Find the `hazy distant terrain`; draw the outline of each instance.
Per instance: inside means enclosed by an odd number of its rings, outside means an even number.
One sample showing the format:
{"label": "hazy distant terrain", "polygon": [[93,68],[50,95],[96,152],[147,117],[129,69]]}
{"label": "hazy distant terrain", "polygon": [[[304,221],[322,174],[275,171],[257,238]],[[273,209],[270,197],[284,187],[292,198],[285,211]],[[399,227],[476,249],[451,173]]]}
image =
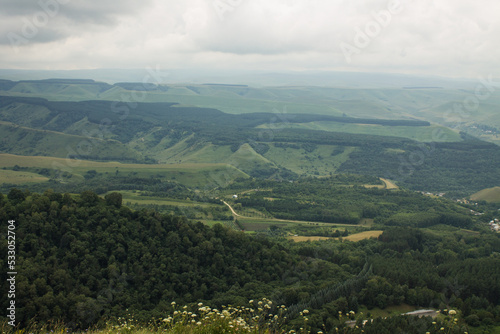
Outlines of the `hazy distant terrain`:
{"label": "hazy distant terrain", "polygon": [[[72,81],[64,80],[22,81],[18,82],[0,81],[0,91],[1,95],[41,97],[51,100],[79,101],[100,99],[99,100],[142,102],[171,102],[186,106],[213,108],[233,114],[261,112],[290,113],[304,113],[334,115],[346,115],[352,117],[394,119],[419,119],[446,126],[457,131],[463,131],[482,139],[496,143],[500,143],[500,115],[497,111],[500,106],[500,93],[493,88],[488,87],[494,91],[484,99],[475,98],[476,89],[480,87],[482,93],[485,88],[480,83],[465,81],[461,84],[428,80],[409,78],[393,76],[379,78],[371,74],[365,86],[355,87],[350,81],[362,75],[339,75],[335,88],[309,85],[257,87],[235,84],[164,84],[160,85],[138,82],[108,84],[91,80]],[[347,78],[344,86],[340,78]],[[314,82],[322,82],[318,79],[310,80]],[[432,137],[428,139],[423,141],[432,141]]]}
{"label": "hazy distant terrain", "polygon": [[[434,88],[365,89],[314,87],[275,87],[259,88],[235,84],[195,84],[150,85],[139,83],[123,83],[109,84],[92,80],[51,79],[39,81],[0,81],[0,117],[1,137],[0,148],[4,153],[106,161],[171,164],[186,163],[224,163],[239,169],[242,173],[256,177],[293,179],[302,176],[325,176],[340,172],[361,173],[390,179],[416,190],[448,193],[463,196],[497,185],[500,168],[500,147],[477,140],[474,136],[497,143],[497,131],[494,114],[495,108],[480,108],[475,115],[456,123],[447,122],[446,108],[468,95],[468,91]],[[495,94],[488,103],[495,103]]]}

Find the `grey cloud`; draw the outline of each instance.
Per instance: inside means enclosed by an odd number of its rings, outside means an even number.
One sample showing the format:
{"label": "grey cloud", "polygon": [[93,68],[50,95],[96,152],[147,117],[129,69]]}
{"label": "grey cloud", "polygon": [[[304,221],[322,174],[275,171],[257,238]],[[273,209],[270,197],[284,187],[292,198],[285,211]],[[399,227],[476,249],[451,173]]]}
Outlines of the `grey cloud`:
{"label": "grey cloud", "polygon": [[151,5],[152,0],[144,0],[139,2],[135,0],[121,0],[118,2],[115,0],[101,0],[97,1],[77,0],[41,0],[37,1],[29,0],[2,0],[1,11],[2,16],[30,16],[34,15],[38,12],[43,11],[56,9],[57,15],[61,15],[73,19],[77,22],[82,21],[86,22],[91,21],[101,22],[105,18],[115,15],[120,15],[127,14],[131,15],[139,11],[143,8]]}
{"label": "grey cloud", "polygon": [[[400,0],[404,8],[364,46],[356,45],[356,37],[360,30],[365,31],[368,23],[375,22],[374,14],[386,10],[393,0],[244,0],[238,1],[214,0],[0,0],[0,56],[5,67],[42,66],[65,67],[136,67],[148,63],[157,63],[165,67],[201,67],[290,68],[321,68],[347,70],[383,70],[419,73],[423,71],[456,75],[475,75],[482,72],[498,73],[500,52],[497,46],[500,34],[500,24],[497,18],[500,7],[500,1],[486,0],[480,4],[471,0]],[[21,34],[25,22],[41,11],[39,1],[43,3],[62,1],[58,12],[31,40],[34,52],[12,53],[6,34],[10,32]],[[341,42],[360,47],[349,65],[340,46]],[[215,1],[230,4],[222,14],[214,6]],[[54,57],[54,48],[58,48],[57,57]]]}
{"label": "grey cloud", "polygon": [[118,2],[115,0],[83,1],[73,1],[61,8],[61,13],[73,23],[93,23],[101,25],[111,25],[115,23],[117,17],[130,15],[134,15],[150,5],[151,1],[121,0]]}
{"label": "grey cloud", "polygon": [[[121,18],[135,15],[150,5],[152,0],[148,0],[139,2],[134,0],[122,0],[118,3],[114,0],[87,1],[83,0],[42,0],[38,1],[22,0],[4,0],[2,4],[2,12],[0,12],[0,44],[10,44],[13,36],[18,36],[32,43],[44,43],[66,38],[74,34],[78,34],[83,31],[90,30],[100,27],[111,27],[117,24]],[[36,34],[30,33],[36,30]]]}
{"label": "grey cloud", "polygon": [[33,36],[29,35],[30,38],[26,38],[22,32],[16,31],[0,31],[0,45],[4,45],[21,46],[29,44],[38,43],[47,43],[56,41],[65,38],[65,34],[59,30],[49,29],[42,29]]}
{"label": "grey cloud", "polygon": [[7,16],[19,16],[28,15],[32,14],[41,9],[37,2],[29,0],[3,0],[2,2],[0,14]]}

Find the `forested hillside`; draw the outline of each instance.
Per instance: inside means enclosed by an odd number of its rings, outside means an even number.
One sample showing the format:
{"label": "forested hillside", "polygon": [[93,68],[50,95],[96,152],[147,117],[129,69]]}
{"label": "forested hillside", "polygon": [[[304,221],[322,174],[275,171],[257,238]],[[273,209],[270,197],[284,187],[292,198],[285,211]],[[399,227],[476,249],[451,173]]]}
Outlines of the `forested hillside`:
{"label": "forested hillside", "polygon": [[[346,321],[338,317],[338,312],[367,312],[376,307],[382,308],[403,303],[424,308],[455,309],[460,312],[460,328],[500,322],[500,257],[500,238],[496,235],[439,227],[422,230],[406,226],[386,229],[380,238],[356,242],[333,240],[327,242],[299,244],[285,239],[246,235],[217,225],[210,227],[181,218],[144,210],[133,211],[123,206],[120,193],[110,193],[103,199],[91,192],[84,192],[76,197],[51,191],[40,194],[25,192],[14,189],[5,195],[0,195],[0,217],[2,221],[15,220],[16,246],[16,287],[17,317],[24,323],[34,317],[39,321],[57,318],[63,320],[72,328],[85,327],[107,316],[120,316],[132,313],[138,319],[161,317],[172,311],[171,301],[181,304],[202,302],[216,308],[225,305],[246,305],[250,299],[268,297],[276,305],[286,305],[290,321],[287,326],[301,325],[293,320],[303,308],[309,309],[311,331],[332,330]],[[5,237],[1,241],[2,253],[7,252],[7,241]],[[1,275],[3,290],[7,283],[5,270]],[[6,236],[7,224],[1,226],[1,234]],[[2,307],[6,308],[7,299],[2,299]],[[389,321],[383,326],[398,326]],[[4,268],[6,256],[1,256]]]}

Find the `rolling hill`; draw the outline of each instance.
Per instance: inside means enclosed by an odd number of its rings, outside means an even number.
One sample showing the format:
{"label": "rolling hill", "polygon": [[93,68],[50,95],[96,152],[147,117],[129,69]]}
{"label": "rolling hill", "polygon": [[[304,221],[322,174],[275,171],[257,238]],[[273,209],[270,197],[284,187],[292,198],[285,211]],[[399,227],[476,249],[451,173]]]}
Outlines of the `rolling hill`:
{"label": "rolling hill", "polygon": [[[141,86],[147,100],[162,99],[175,89],[171,102],[134,102],[130,100],[106,100],[54,101],[37,97],[21,97],[12,95],[56,95],[60,98],[69,98],[64,92],[74,91],[80,97],[113,94],[120,92],[138,92],[136,83],[103,84],[90,80],[46,80],[44,81],[4,82],[0,85],[9,95],[0,96],[1,152],[22,155],[38,155],[88,160],[170,164],[187,163],[219,163],[228,164],[253,177],[294,179],[301,176],[324,176],[339,172],[360,173],[389,179],[402,186],[421,191],[445,192],[450,196],[467,196],[482,189],[498,185],[500,170],[500,148],[469,136],[429,122],[420,117],[414,117],[424,105],[435,105],[438,98],[449,94],[441,91],[425,100],[429,91],[405,89],[403,96],[398,96],[395,90],[373,90],[333,89],[316,87],[279,87],[260,89],[239,85]],[[291,104],[293,108],[271,112],[239,112],[227,113],[215,108],[188,106],[185,102],[198,103],[195,97],[213,99],[215,105],[223,105],[225,101],[233,100],[235,104],[254,111],[264,104]],[[334,101],[351,104],[350,109],[356,114],[354,104],[359,103],[359,110],[370,110],[371,101],[378,100],[388,113],[376,110],[374,118],[368,112],[359,113],[360,117],[328,111],[329,102]],[[316,103],[313,109],[301,109],[302,103]],[[412,98],[416,99],[411,109],[408,100]],[[322,112],[314,113],[315,108],[323,108]],[[303,110],[297,114],[291,110]]]}
{"label": "rolling hill", "polygon": [[484,201],[494,203],[500,203],[500,187],[494,187],[492,188],[484,189],[470,196],[470,199],[474,201]]}

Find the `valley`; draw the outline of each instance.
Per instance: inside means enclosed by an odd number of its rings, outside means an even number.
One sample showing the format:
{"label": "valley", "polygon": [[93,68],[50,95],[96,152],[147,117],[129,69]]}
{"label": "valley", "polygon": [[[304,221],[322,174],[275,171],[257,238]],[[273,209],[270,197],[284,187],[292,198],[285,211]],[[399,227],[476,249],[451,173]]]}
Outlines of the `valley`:
{"label": "valley", "polygon": [[[277,87],[257,88],[241,85],[155,85],[146,87],[133,83],[108,84],[91,80],[45,80],[16,82],[0,81],[0,219],[17,221],[19,277],[19,317],[22,324],[31,327],[30,318],[60,319],[74,331],[103,325],[102,319],[114,319],[116,329],[128,311],[136,322],[157,332],[171,328],[160,319],[175,319],[177,302],[196,312],[196,305],[210,305],[221,310],[230,305],[247,305],[250,300],[264,299],[273,313],[282,312],[281,331],[301,328],[305,310],[310,312],[310,332],[343,330],[347,333],[358,333],[360,328],[348,327],[348,321],[375,320],[365,326],[377,333],[384,324],[409,328],[459,328],[473,333],[500,324],[498,264],[500,251],[499,234],[491,231],[489,221],[499,218],[500,150],[495,135],[495,117],[484,127],[493,108],[481,108],[475,119],[450,124],[436,110],[446,113],[446,103],[460,100],[470,92],[453,89],[358,89],[315,87]],[[424,307],[441,312],[433,321],[401,315]],[[452,309],[458,312],[456,326],[446,313]],[[279,326],[271,322],[259,326]]]}

